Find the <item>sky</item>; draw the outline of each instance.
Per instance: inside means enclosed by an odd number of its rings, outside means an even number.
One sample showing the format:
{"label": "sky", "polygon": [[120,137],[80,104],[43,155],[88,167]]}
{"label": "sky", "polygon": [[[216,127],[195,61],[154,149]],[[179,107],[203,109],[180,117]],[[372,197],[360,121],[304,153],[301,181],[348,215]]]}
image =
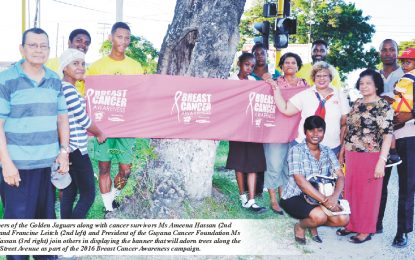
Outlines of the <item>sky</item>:
{"label": "sky", "polygon": [[[47,31],[49,35],[51,48],[50,57],[58,56],[67,46],[67,42],[70,31],[76,28],[85,28],[92,34],[92,44],[86,58],[87,62],[92,62],[100,57],[99,47],[103,40],[107,39],[111,25],[115,22],[115,10],[116,0],[40,0],[40,27]],[[415,1],[405,0],[395,0],[391,1],[385,0],[345,0],[355,3],[357,8],[362,9],[364,14],[371,16],[370,22],[376,26],[376,32],[370,45],[377,48],[383,39],[390,38],[400,41],[415,39],[415,17],[414,13],[415,7]],[[128,22],[134,35],[140,35],[153,43],[155,47],[159,50],[169,23],[173,17],[176,0],[124,0],[124,21]],[[0,61],[14,61],[20,58],[18,49],[21,39],[21,0],[0,0],[0,30],[3,34],[0,52]],[[33,25],[36,0],[27,0],[29,6],[28,13],[31,28]],[[253,0],[248,0],[246,8],[251,4]]]}

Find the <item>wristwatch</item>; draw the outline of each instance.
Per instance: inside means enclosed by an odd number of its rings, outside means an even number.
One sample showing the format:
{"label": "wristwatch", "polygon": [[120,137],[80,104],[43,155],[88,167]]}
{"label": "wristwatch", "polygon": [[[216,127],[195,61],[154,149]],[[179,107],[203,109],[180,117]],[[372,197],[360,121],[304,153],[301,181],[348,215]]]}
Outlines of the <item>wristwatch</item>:
{"label": "wristwatch", "polygon": [[68,146],[66,145],[61,145],[60,148],[60,152],[63,153],[69,154],[70,152],[70,150]]}

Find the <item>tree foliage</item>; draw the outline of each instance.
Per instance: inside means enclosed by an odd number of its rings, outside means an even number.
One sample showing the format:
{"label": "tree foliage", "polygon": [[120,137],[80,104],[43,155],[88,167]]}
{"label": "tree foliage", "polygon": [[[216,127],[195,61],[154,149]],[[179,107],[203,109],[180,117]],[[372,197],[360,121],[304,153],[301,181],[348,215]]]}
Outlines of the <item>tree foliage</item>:
{"label": "tree foliage", "polygon": [[409,41],[403,41],[399,43],[399,47],[400,53],[406,49],[409,48],[415,48],[415,39],[413,39]]}
{"label": "tree foliage", "polygon": [[[370,16],[363,16],[362,10],[357,9],[353,3],[345,3],[344,0],[293,0],[291,3],[291,15],[297,18],[297,35],[290,35],[290,43],[308,43],[318,39],[324,39],[329,43],[330,49],[328,61],[338,68],[344,74],[358,68],[373,67],[379,62],[377,51],[373,48],[367,51],[364,47],[365,44],[370,42],[375,29],[369,22]],[[253,6],[246,12],[241,24],[241,29],[242,39],[245,40],[254,36],[252,26],[256,21],[261,20],[263,0],[257,0]]]}
{"label": "tree foliage", "polygon": [[[156,72],[158,55],[158,51],[156,50],[151,42],[142,37],[138,36],[131,35],[131,42],[126,52],[127,56],[139,62],[143,68],[146,74],[151,74]],[[111,51],[112,45],[110,41],[106,39],[103,43],[100,49],[100,53],[104,55],[108,55]]]}

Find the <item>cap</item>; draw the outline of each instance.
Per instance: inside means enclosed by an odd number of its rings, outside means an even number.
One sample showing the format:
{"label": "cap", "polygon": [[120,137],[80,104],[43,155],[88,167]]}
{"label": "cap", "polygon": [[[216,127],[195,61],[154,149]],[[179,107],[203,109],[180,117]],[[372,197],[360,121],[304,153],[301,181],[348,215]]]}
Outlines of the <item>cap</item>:
{"label": "cap", "polygon": [[398,59],[415,59],[415,48],[408,48],[402,52],[401,56],[398,57]]}
{"label": "cap", "polygon": [[60,61],[59,72],[62,73],[63,69],[74,60],[79,59],[85,60],[85,54],[77,49],[70,48],[66,50],[61,54]]}
{"label": "cap", "polygon": [[59,166],[59,164],[55,162],[54,163],[51,168],[51,181],[54,186],[59,189],[64,189],[69,186],[72,180],[70,174],[67,172],[63,174],[58,172]]}

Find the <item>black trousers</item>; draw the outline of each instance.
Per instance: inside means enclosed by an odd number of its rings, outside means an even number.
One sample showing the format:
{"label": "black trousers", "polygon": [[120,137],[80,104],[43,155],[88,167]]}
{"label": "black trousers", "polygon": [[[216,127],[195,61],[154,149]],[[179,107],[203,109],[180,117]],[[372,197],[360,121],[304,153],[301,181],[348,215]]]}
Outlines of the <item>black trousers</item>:
{"label": "black trousers", "polygon": [[[71,163],[69,171],[72,181],[70,185],[67,188],[63,189],[61,201],[61,219],[85,219],[87,214],[95,199],[95,184],[94,175],[91,162],[88,154],[82,155],[79,149],[77,149],[69,154],[69,159]],[[75,207],[73,207],[78,191],[79,193],[79,199]]]}
{"label": "black trousers", "polygon": [[[413,231],[414,205],[415,183],[415,137],[409,137],[397,139],[396,143],[397,151],[403,162],[398,167],[399,192],[398,203],[397,232],[408,233]],[[381,225],[384,215],[388,194],[387,187],[391,173],[391,168],[387,168],[385,171],[385,176],[383,180],[383,184],[381,200],[378,218],[378,226]]]}

